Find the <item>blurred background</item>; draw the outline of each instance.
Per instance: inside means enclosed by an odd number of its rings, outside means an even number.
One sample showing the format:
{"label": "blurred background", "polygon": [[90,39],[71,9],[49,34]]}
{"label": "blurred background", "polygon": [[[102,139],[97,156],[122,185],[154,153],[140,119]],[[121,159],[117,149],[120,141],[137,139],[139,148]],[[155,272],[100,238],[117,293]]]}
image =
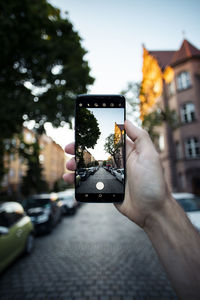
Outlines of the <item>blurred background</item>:
{"label": "blurred background", "polygon": [[[97,299],[105,297],[114,299],[153,298],[176,298],[152,248],[142,231],[118,214],[112,205],[78,205],[74,197],[74,187],[64,182],[62,178],[63,173],[69,172],[65,167],[68,157],[63,150],[64,146],[74,140],[74,102],[77,94],[85,93],[102,94],[124,94],[127,100],[127,118],[148,131],[159,153],[167,183],[175,198],[185,210],[196,228],[200,228],[199,204],[200,184],[200,44],[199,36],[200,26],[199,18],[200,2],[196,0],[187,1],[179,0],[163,2],[158,0],[130,1],[53,0],[49,1],[9,0],[0,2],[0,35],[1,39],[0,56],[0,118],[1,122],[0,139],[0,270],[3,274],[0,283],[0,299],[32,299],[49,299],[62,298]],[[29,253],[35,248],[33,254],[14,261],[24,252]],[[92,157],[88,156],[88,162],[92,167]]]}

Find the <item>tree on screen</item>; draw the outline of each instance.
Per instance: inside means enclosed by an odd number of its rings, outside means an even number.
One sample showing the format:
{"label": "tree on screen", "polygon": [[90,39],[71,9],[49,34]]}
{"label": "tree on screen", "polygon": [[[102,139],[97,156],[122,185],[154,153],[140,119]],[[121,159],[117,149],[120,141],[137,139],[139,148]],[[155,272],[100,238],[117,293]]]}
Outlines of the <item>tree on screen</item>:
{"label": "tree on screen", "polygon": [[117,158],[119,151],[119,150],[122,145],[122,143],[120,142],[116,142],[116,139],[115,134],[110,134],[106,139],[106,141],[104,145],[104,150],[112,156],[117,167],[120,167],[120,164]]}
{"label": "tree on screen", "polygon": [[78,110],[76,122],[77,122],[76,135],[76,141],[78,146],[77,148],[77,152],[76,154],[78,158],[80,163],[79,162],[78,167],[83,167],[83,161],[84,150],[87,148],[94,148],[101,133],[100,131],[98,122],[93,113],[86,108],[82,108]]}

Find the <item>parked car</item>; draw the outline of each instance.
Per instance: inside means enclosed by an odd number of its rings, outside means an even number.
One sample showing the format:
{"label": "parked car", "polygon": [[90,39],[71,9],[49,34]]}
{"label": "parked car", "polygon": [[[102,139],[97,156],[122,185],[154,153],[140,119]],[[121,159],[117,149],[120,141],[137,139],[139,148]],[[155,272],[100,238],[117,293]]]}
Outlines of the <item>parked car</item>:
{"label": "parked car", "polygon": [[71,214],[71,215],[75,213],[76,211],[77,206],[77,202],[75,198],[75,193],[74,189],[68,189],[68,190],[61,192],[58,193],[58,199],[60,200],[63,213],[64,214]]}
{"label": "parked car", "polygon": [[76,186],[79,187],[81,182],[81,178],[80,175],[76,175]]}
{"label": "parked car", "polygon": [[197,197],[196,195],[188,193],[173,193],[172,195],[184,210],[189,218],[192,224],[200,231],[200,197]]}
{"label": "parked car", "polygon": [[41,194],[32,196],[24,200],[23,204],[24,208],[29,216],[30,216],[32,222],[33,222],[36,233],[40,233],[44,232],[46,233],[50,233],[56,224],[61,220],[62,216],[62,212],[61,203],[59,203],[58,195],[54,193],[50,193],[52,194]]}
{"label": "parked car", "polygon": [[118,169],[114,172],[116,179],[117,179],[121,182],[123,183],[124,181],[124,169]]}
{"label": "parked car", "polygon": [[89,173],[87,169],[83,168],[82,168],[78,170],[78,174],[80,177],[82,181],[87,179],[89,177]]}
{"label": "parked car", "polygon": [[96,168],[94,167],[90,167],[88,170],[91,175],[94,175],[96,171]]}
{"label": "parked car", "polygon": [[33,249],[34,243],[34,228],[30,218],[25,213],[22,205],[16,202],[5,202],[0,205],[0,272],[1,272],[22,253],[30,254]]}
{"label": "parked car", "polygon": [[114,172],[118,169],[116,168],[112,168],[111,170],[111,174],[115,176],[115,173]]}

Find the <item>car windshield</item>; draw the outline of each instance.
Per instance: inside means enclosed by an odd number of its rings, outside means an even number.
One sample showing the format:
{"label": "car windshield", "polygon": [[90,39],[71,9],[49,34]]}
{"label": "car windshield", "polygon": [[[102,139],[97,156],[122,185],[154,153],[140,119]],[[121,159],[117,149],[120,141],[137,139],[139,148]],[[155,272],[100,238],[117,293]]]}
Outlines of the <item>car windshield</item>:
{"label": "car windshield", "polygon": [[181,206],[184,210],[186,212],[200,211],[200,199],[190,199],[186,198],[188,199],[178,199],[177,201]]}
{"label": "car windshield", "polygon": [[65,196],[61,196],[60,195],[59,200],[65,200],[72,199],[72,195],[63,195]]}
{"label": "car windshield", "polygon": [[38,198],[28,198],[30,199],[26,200],[25,205],[26,208],[43,207],[48,207],[50,204],[50,199],[48,198],[42,198],[44,199]]}

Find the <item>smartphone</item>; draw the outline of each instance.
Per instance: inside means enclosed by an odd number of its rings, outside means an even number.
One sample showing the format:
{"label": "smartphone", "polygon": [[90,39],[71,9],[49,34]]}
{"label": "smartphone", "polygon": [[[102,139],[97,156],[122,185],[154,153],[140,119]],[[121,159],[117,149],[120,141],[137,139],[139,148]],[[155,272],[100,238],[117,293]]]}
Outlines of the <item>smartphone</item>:
{"label": "smartphone", "polygon": [[126,99],[121,95],[79,95],[76,100],[75,119],[75,157],[77,166],[75,180],[75,196],[77,201],[84,202],[114,202],[118,203],[124,201],[126,172],[125,171],[125,132],[124,128]]}

